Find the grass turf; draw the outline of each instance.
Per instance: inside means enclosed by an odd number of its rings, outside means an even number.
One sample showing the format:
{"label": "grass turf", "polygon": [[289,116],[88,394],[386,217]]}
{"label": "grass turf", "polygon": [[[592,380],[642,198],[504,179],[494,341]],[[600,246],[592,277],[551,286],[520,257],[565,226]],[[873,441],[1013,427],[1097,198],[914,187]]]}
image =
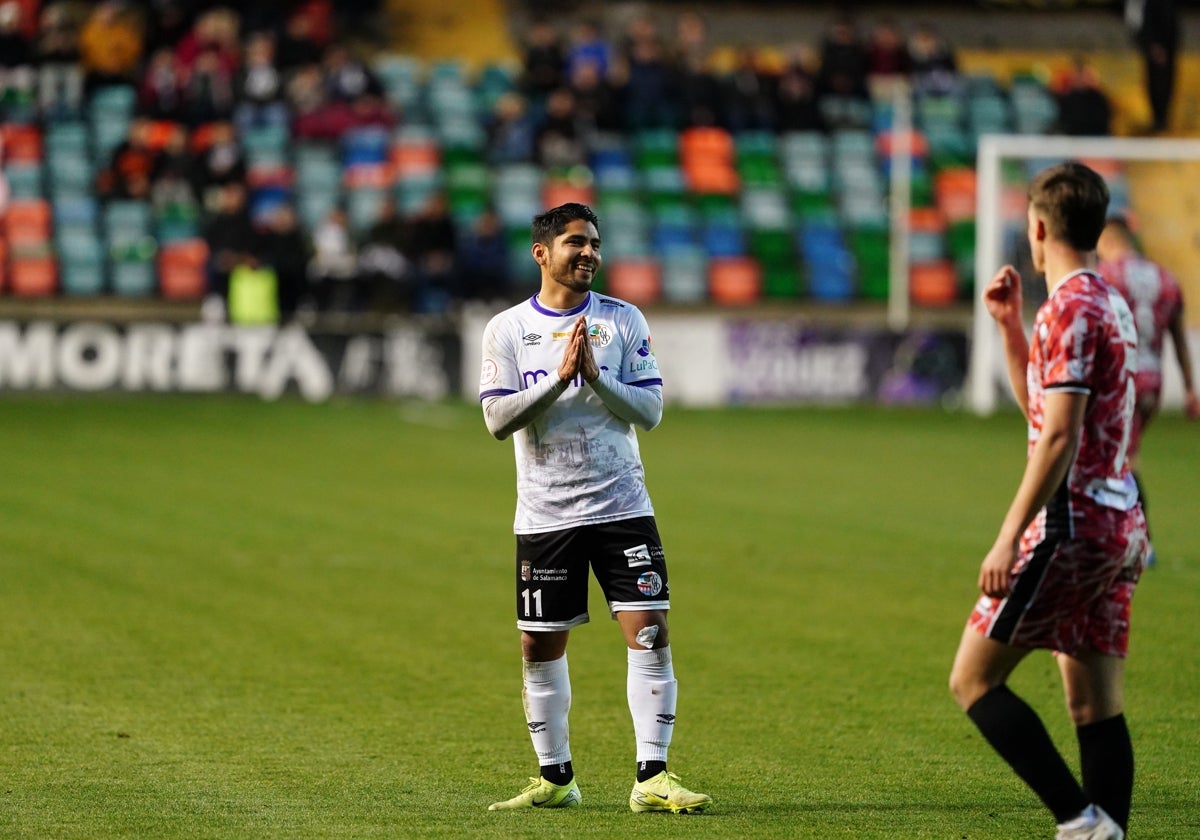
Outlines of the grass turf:
{"label": "grass turf", "polygon": [[[1050,819],[952,705],[944,681],[971,600],[975,573],[1020,476],[1024,434],[1016,415],[984,419],[928,411],[838,410],[669,411],[662,427],[641,441],[672,574],[672,633],[681,698],[671,767],[717,803],[701,818],[629,813],[633,751],[620,638],[593,589],[593,623],[572,635],[572,743],[585,806],[572,812],[488,813],[487,803],[513,795],[535,767],[519,703],[519,656],[511,593],[512,444],[489,439],[475,405],[261,403],[247,398],[6,397],[0,404],[4,470],[0,488],[0,836],[41,838],[440,837],[562,837],[1001,838],[1051,836]],[[1179,838],[1200,834],[1195,792],[1200,786],[1200,671],[1188,664],[1198,639],[1191,613],[1200,592],[1200,532],[1194,525],[1200,434],[1170,415],[1150,429],[1143,459],[1160,562],[1139,587],[1126,702],[1139,758],[1133,837]],[[1022,665],[1013,684],[1039,710],[1072,763],[1074,749],[1051,657],[1039,654]]]}

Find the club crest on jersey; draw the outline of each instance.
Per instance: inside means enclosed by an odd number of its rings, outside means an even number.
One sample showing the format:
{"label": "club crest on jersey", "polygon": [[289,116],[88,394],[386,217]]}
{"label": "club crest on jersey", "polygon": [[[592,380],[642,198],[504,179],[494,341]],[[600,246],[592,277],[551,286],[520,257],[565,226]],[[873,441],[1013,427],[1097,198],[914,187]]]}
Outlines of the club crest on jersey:
{"label": "club crest on jersey", "polygon": [[589,340],[594,347],[602,348],[608,346],[611,342],[613,337],[611,328],[607,324],[599,323],[594,323],[588,326],[588,331]]}
{"label": "club crest on jersey", "polygon": [[662,577],[656,572],[650,571],[640,575],[637,581],[637,587],[642,594],[648,597],[653,597],[659,595],[663,587]]}
{"label": "club crest on jersey", "polygon": [[522,561],[520,565],[520,570],[519,574],[522,581],[530,581],[532,577],[531,564],[529,561]]}

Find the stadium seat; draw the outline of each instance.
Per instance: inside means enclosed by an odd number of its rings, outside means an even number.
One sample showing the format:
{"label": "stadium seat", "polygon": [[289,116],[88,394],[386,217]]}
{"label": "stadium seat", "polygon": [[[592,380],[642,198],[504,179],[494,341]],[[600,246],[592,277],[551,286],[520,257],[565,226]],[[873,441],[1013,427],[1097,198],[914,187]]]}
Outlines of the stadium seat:
{"label": "stadium seat", "polygon": [[659,260],[652,258],[636,258],[618,257],[608,263],[604,269],[605,288],[608,293],[638,306],[652,305],[660,300],[662,295],[662,274]]}
{"label": "stadium seat", "polygon": [[12,295],[20,297],[48,297],[55,294],[57,286],[57,273],[55,259],[48,253],[35,256],[12,256],[8,268],[8,285]]}
{"label": "stadium seat", "polygon": [[910,299],[915,305],[932,306],[941,306],[954,302],[958,297],[957,280],[953,264],[945,260],[939,260],[910,266]]}
{"label": "stadium seat", "polygon": [[699,246],[674,246],[661,253],[663,298],[671,303],[692,304],[705,302],[708,298],[707,257]]}
{"label": "stadium seat", "polygon": [[757,261],[750,257],[719,257],[709,261],[709,294],[712,301],[720,305],[733,306],[749,305],[758,302],[762,295],[762,271]]}
{"label": "stadium seat", "polygon": [[160,294],[165,300],[200,300],[206,291],[206,267],[208,256],[208,245],[203,239],[194,238],[176,241],[162,247],[158,255],[159,282]]}
{"label": "stadium seat", "polygon": [[0,123],[0,147],[4,153],[3,157],[6,163],[33,163],[41,160],[44,153],[42,131],[37,125],[20,124],[13,122]]}
{"label": "stadium seat", "polygon": [[570,202],[582,203],[591,206],[595,204],[595,194],[591,186],[587,184],[576,183],[569,180],[551,178],[543,184],[542,193],[542,204],[546,209]]}
{"label": "stadium seat", "polygon": [[41,198],[43,196],[42,177],[42,164],[37,161],[18,161],[4,165],[4,177],[9,189],[9,197],[16,200]]}
{"label": "stadium seat", "polygon": [[26,246],[37,246],[46,244],[51,236],[52,218],[51,205],[47,200],[40,198],[12,200],[5,209],[3,218],[5,237],[13,250]]}

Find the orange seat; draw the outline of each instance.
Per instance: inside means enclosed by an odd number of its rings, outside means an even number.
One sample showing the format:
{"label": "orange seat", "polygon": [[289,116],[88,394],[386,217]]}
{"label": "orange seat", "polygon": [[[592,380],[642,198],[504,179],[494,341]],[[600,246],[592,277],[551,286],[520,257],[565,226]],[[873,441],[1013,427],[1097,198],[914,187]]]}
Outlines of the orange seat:
{"label": "orange seat", "polygon": [[559,180],[549,180],[542,186],[542,199],[544,208],[553,208],[565,203],[573,202],[585,204],[591,206],[595,203],[595,195],[592,187]]}
{"label": "orange seat", "polygon": [[935,207],[917,207],[911,209],[909,218],[911,231],[917,232],[943,233],[946,229],[946,218],[940,209]]}
{"label": "orange seat", "polygon": [[636,305],[647,305],[657,303],[662,297],[662,270],[658,260],[651,258],[627,258],[613,261],[604,268],[605,286],[608,293]]}
{"label": "orange seat", "polygon": [[[914,157],[923,158],[928,154],[928,143],[924,134],[916,130],[908,131],[907,136],[910,154]],[[890,157],[893,147],[897,141],[896,132],[886,131],[879,134],[876,141],[876,146],[878,154],[883,157]]]}
{"label": "orange seat", "polygon": [[386,189],[394,185],[394,173],[390,164],[384,163],[364,163],[352,165],[344,170],[343,181],[345,187],[352,190],[361,188],[374,189]]}
{"label": "orange seat", "polygon": [[731,134],[724,129],[716,127],[695,127],[684,130],[679,137],[681,162],[690,158],[702,158],[732,161],[735,155],[735,145]]}
{"label": "orange seat", "polygon": [[956,272],[953,263],[946,260],[915,264],[910,267],[910,300],[916,305],[934,306],[946,305],[956,301],[958,292]]}
{"label": "orange seat", "polygon": [[709,161],[683,164],[685,183],[692,192],[703,194],[734,195],[740,191],[740,177],[732,165]]}
{"label": "orange seat", "polygon": [[401,177],[419,173],[433,173],[439,170],[441,163],[441,156],[439,148],[432,143],[422,145],[394,145],[390,150],[389,159],[397,174]]}
{"label": "orange seat", "polygon": [[10,245],[16,247],[41,244],[48,241],[51,233],[52,212],[50,203],[45,199],[22,199],[10,202],[4,216],[4,231]]}
{"label": "orange seat", "polygon": [[164,299],[179,300],[197,300],[203,297],[207,287],[207,277],[206,268],[209,250],[206,242],[202,239],[196,238],[176,241],[162,246],[159,251],[158,260],[160,291]]}
{"label": "orange seat", "polygon": [[54,295],[57,287],[57,272],[54,257],[44,256],[18,257],[13,259],[9,267],[9,275],[11,291],[14,296],[33,297],[45,297]]}
{"label": "orange seat", "polygon": [[936,205],[943,213],[947,221],[954,222],[974,218],[976,208],[976,175],[973,168],[962,167],[943,170],[934,177],[934,193]]}
{"label": "orange seat", "polygon": [[709,293],[713,302],[723,305],[748,305],[758,302],[762,293],[762,271],[758,261],[750,257],[720,257],[711,260],[709,266]]}

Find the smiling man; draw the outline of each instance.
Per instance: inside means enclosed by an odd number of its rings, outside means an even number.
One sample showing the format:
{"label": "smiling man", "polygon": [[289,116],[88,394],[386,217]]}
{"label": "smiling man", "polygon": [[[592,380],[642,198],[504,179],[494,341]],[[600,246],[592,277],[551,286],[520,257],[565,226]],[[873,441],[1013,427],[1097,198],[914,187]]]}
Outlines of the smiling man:
{"label": "smiling man", "polygon": [[633,811],[700,812],[712,802],[709,796],[687,791],[665,765],[676,718],[676,690],[666,616],[669,598],[666,563],[645,481],[635,427],[650,431],[662,420],[662,383],[645,318],[634,305],[590,291],[602,262],[598,218],[587,205],[568,203],[533,218],[531,252],[542,273],[539,293],[492,318],[483,336],[480,393],[487,428],[496,439],[514,438],[517,478],[515,602],[523,656],[523,703],[541,773],[516,797],[490,805],[490,810],[573,807],[582,802],[573,771],[567,730],[571,693],[566,654],[569,630],[588,621],[589,569],[594,572],[627,645],[627,695],[636,738],[637,770],[629,805]]}

